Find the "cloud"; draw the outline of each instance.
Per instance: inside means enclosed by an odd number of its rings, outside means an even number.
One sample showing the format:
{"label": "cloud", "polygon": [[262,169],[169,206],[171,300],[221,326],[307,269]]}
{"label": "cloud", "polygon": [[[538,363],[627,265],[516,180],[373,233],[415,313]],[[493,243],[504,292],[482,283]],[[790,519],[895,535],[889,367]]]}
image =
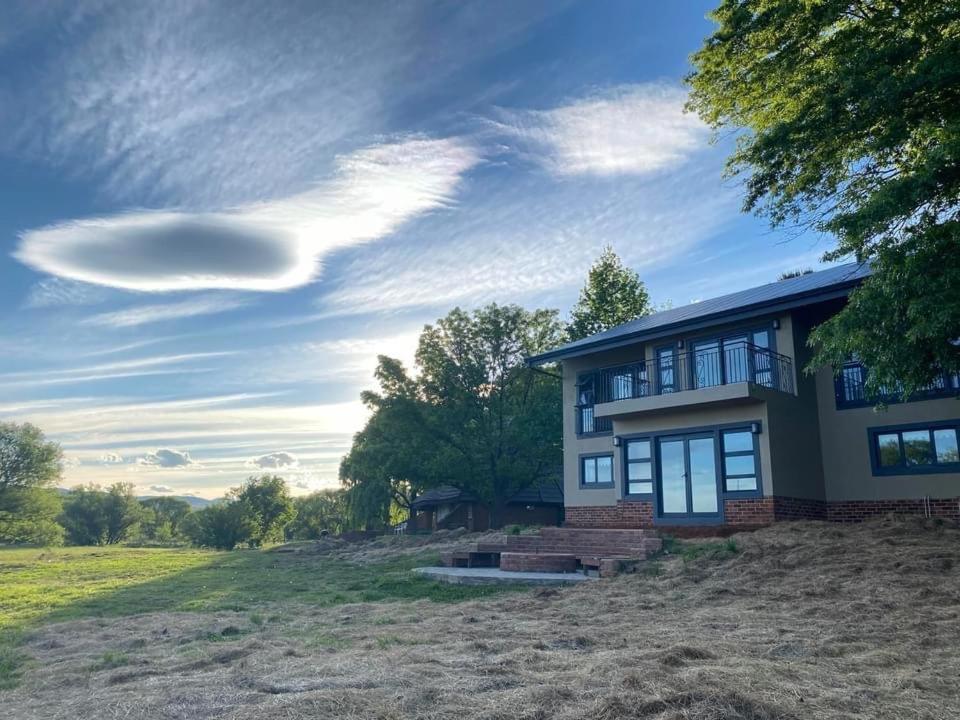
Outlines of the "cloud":
{"label": "cloud", "polygon": [[283,451],[279,451],[254,458],[250,460],[250,465],[264,469],[275,469],[295,467],[299,464],[297,457],[290,453]]}
{"label": "cloud", "polygon": [[188,452],[165,448],[162,448],[147,454],[138,459],[138,463],[142,465],[166,468],[176,468],[189,466],[195,463],[190,457]]}
{"label": "cloud", "polygon": [[120,454],[113,452],[107,452],[100,456],[100,462],[105,465],[120,464],[124,463],[124,458]]}
{"label": "cloud", "polygon": [[130,327],[157,322],[225,312],[245,306],[247,301],[235,298],[206,295],[175,303],[145,305],[112,312],[97,314],[80,321],[82,325],[114,327]]}
{"label": "cloud", "polygon": [[551,110],[500,110],[498,119],[490,125],[514,142],[516,150],[558,176],[644,174],[675,166],[681,163],[696,149],[704,147],[708,129],[695,115],[682,112],[687,93],[679,88],[662,84],[642,84],[615,87]]}
{"label": "cloud", "polygon": [[106,292],[101,288],[83,283],[51,277],[36,282],[31,288],[24,304],[24,309],[35,309],[67,305],[72,306],[96,304],[102,302],[106,299]]}
{"label": "cloud", "polygon": [[[72,280],[138,291],[169,291],[202,289],[285,290],[311,282],[319,273],[322,258],[336,248],[365,243],[388,235],[412,218],[450,204],[464,173],[479,162],[478,150],[462,140],[410,138],[371,146],[338,158],[336,175],[311,190],[294,196],[216,213],[141,212],[67,222],[22,233],[15,257],[33,269]],[[129,322],[138,316],[109,314],[105,321]]]}
{"label": "cloud", "polygon": [[164,494],[171,493],[175,492],[173,488],[167,485],[150,485],[149,489],[154,492]]}

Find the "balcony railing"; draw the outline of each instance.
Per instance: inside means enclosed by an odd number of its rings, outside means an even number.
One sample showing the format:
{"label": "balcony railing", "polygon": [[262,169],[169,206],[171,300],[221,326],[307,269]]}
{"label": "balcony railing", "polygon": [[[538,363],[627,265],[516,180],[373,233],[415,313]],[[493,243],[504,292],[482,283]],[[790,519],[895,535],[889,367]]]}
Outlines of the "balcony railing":
{"label": "balcony railing", "polygon": [[601,370],[596,385],[596,403],[602,403],[747,382],[788,393],[794,393],[792,359],[766,348],[740,341],[719,346],[682,351],[666,357]]}
{"label": "balcony railing", "polygon": [[[835,378],[835,393],[838,407],[860,407],[873,405],[878,402],[890,404],[902,402],[902,388],[882,388],[877,396],[869,396],[866,389],[867,371],[861,362],[852,361],[843,365]],[[940,373],[931,384],[914,392],[910,399],[916,400],[955,396],[960,394],[960,374]]]}

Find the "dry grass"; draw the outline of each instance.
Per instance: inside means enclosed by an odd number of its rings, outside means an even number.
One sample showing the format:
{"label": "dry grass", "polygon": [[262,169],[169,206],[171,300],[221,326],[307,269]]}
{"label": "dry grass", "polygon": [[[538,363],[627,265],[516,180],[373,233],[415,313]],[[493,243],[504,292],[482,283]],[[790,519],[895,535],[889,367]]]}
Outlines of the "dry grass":
{"label": "dry grass", "polygon": [[856,527],[811,523],[786,524],[733,538],[737,550],[718,543],[715,552],[678,551],[660,562],[660,570],[567,589],[543,589],[451,605],[427,601],[355,604],[323,607],[267,602],[255,612],[160,613],[117,619],[78,620],[45,627],[29,637],[23,649],[36,660],[20,689],[0,694],[4,718],[103,718],[370,719],[613,719],[784,720],[791,718],[888,718],[943,719],[960,717],[960,531],[919,521],[883,520]]}

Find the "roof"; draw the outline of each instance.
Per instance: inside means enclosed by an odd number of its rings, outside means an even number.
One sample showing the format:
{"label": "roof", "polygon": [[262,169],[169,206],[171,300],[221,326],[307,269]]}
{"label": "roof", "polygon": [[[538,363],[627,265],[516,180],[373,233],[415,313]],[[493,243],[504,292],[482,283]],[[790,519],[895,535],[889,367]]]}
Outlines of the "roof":
{"label": "roof", "polygon": [[[548,505],[563,505],[563,492],[558,483],[553,481],[546,481],[542,483],[520,490],[509,499],[507,503],[529,505],[539,504]],[[421,510],[441,505],[459,502],[479,502],[478,498],[472,493],[450,486],[441,486],[429,490],[417,497],[411,505],[412,510]]]}
{"label": "roof", "polygon": [[850,263],[819,271],[644,316],[610,329],[564,345],[528,359],[529,364],[536,365],[620,345],[663,336],[690,327],[733,318],[742,315],[747,316],[780,308],[798,307],[845,295],[870,274],[870,266],[864,263]]}

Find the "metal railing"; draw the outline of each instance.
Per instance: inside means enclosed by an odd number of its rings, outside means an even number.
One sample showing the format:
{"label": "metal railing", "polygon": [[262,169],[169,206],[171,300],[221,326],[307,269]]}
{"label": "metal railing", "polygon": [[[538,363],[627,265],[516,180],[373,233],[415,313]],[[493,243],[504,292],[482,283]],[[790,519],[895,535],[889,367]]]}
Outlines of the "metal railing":
{"label": "metal railing", "polygon": [[[896,403],[902,400],[902,387],[882,388],[876,396],[869,396],[866,389],[867,371],[861,362],[851,361],[842,366],[835,378],[835,391],[838,407],[854,407],[871,405],[877,402]],[[910,399],[926,399],[960,395],[960,374],[940,373],[931,384],[914,392]]]}
{"label": "metal railing", "polygon": [[596,403],[602,403],[747,382],[788,393],[794,393],[792,359],[769,349],[741,341],[703,348],[695,348],[656,359],[599,370],[596,386]]}

